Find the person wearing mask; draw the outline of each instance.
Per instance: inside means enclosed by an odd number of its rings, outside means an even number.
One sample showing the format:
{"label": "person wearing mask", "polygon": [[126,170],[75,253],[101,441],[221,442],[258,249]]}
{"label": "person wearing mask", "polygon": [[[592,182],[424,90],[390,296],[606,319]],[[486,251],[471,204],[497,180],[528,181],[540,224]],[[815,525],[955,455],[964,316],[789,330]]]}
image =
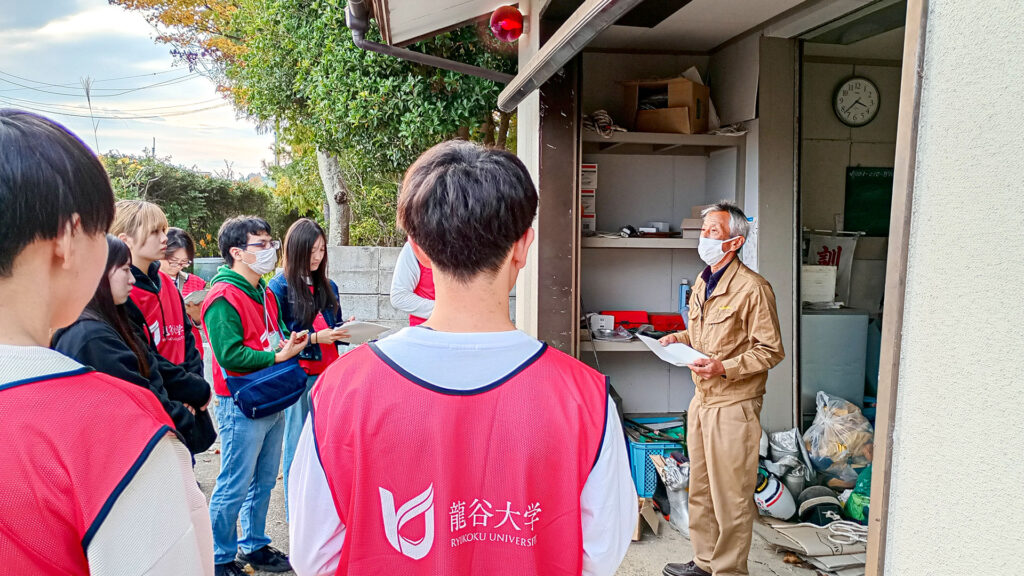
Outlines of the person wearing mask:
{"label": "person wearing mask", "polygon": [[308,392],[324,369],[340,356],[336,343],[342,343],[349,336],[347,331],[338,327],[343,323],[337,285],[327,275],[328,261],[326,247],[326,234],[319,224],[309,218],[301,218],[288,229],[285,240],[284,270],[280,272],[268,283],[280,305],[286,327],[292,332],[310,331],[307,345],[298,356],[300,365],[309,376],[307,380],[307,391],[297,403],[285,409],[285,425],[283,445],[283,475],[285,494],[288,490],[290,469],[296,446],[309,410]]}
{"label": "person wearing mask", "polygon": [[132,271],[136,282],[132,289],[131,300],[144,316],[151,340],[159,354],[173,363],[198,376],[203,377],[203,363],[190,326],[186,319],[185,304],[173,280],[161,270],[160,260],[164,258],[167,241],[168,222],[161,208],[156,204],[142,200],[122,200],[117,202],[115,218],[110,231],[128,246],[132,254]]}
{"label": "person wearing mask", "polygon": [[757,510],[751,496],[755,489],[761,433],[760,417],[768,371],[784,358],[784,354],[774,292],[768,281],[744,265],[737,256],[749,231],[749,224],[740,207],[726,201],[705,208],[698,253],[707,266],[693,286],[687,330],[661,338],[662,345],[681,342],[709,356],[690,365],[696,393],[688,409],[687,442],[690,457],[689,524],[695,559],[688,563],[669,563],[662,569],[665,576],[738,576],[748,574],[747,562]]}
{"label": "person wearing mask", "polygon": [[107,250],[105,233],[114,216],[114,194],[101,162],[84,143],[61,125],[29,112],[0,110],[0,299],[0,442],[5,447],[0,453],[0,571],[11,574],[59,574],[80,576],[205,575],[213,573],[212,537],[205,499],[192,474],[189,455],[162,406],[149,390],[95,371],[47,347],[51,332],[74,322],[92,297],[104,272]]}
{"label": "person wearing mask", "polygon": [[[261,277],[274,271],[278,258],[279,241],[272,239],[270,225],[260,217],[239,216],[223,222],[218,235],[218,245],[226,264],[218,269],[203,305],[203,322],[213,354],[214,390],[218,397],[216,412],[221,441],[221,467],[210,502],[217,576],[243,576],[245,562],[259,570],[282,573],[291,569],[286,555],[273,547],[265,529],[271,493],[275,485],[281,463],[284,426],[284,415],[279,412],[251,420],[237,407],[227,385],[226,377],[250,374],[293,358],[306,346],[307,335],[288,331],[282,319],[277,299]],[[240,541],[237,536],[236,525],[240,518],[243,535]]]}
{"label": "person wearing mask", "polygon": [[[201,291],[206,288],[206,282],[196,274],[187,273],[184,269],[192,265],[195,257],[195,245],[191,236],[184,230],[171,226],[167,231],[167,240],[163,258],[160,261],[160,270],[173,280],[175,286],[184,299],[194,292]],[[201,303],[190,303],[186,301],[185,306],[186,314],[190,321],[193,338],[201,358],[204,354],[201,333]]]}
{"label": "person wearing mask", "polygon": [[390,299],[393,307],[408,314],[410,326],[416,326],[425,322],[430,316],[434,308],[435,293],[432,269],[418,261],[414,253],[411,243],[407,241],[400,252],[393,275],[390,293]]}
{"label": "person wearing mask", "polygon": [[[212,421],[205,411],[213,395],[205,379],[189,373],[159,356],[148,346],[144,322],[138,310],[127,304],[134,280],[130,269],[131,255],[127,246],[113,235],[107,235],[108,254],[105,270],[94,295],[77,321],[55,333],[52,348],[95,370],[147,388],[154,394],[170,417],[190,452],[194,454],[204,451],[212,445],[216,437]],[[165,382],[175,382],[174,390],[186,393],[184,400],[172,399],[165,388]]]}
{"label": "person wearing mask", "polygon": [[[527,260],[539,198],[525,166],[510,152],[452,140],[432,147],[410,167],[403,182],[398,205],[399,224],[407,231],[417,260],[433,269],[437,300],[428,322],[349,352],[325,370],[312,391],[311,411],[297,449],[289,487],[291,554],[296,573],[301,576],[330,574],[473,575],[510,574],[612,576],[626,553],[637,519],[637,498],[630,472],[622,428],[604,375],[516,329],[508,317],[509,293]],[[477,233],[485,222],[490,233]]]}

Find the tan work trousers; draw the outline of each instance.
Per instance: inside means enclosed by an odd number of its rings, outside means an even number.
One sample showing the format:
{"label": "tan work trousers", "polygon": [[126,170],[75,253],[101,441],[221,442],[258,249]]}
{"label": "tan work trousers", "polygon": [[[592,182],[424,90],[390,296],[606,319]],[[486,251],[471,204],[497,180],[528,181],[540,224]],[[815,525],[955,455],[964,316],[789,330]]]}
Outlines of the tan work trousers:
{"label": "tan work trousers", "polygon": [[740,401],[726,406],[705,406],[698,396],[690,404],[687,425],[687,444],[690,460],[690,484],[689,493],[690,535],[695,554],[694,561],[699,567],[718,576],[739,576],[748,574],[747,560],[751,543],[753,522],[757,516],[753,495],[755,490],[761,429],[759,419],[763,398]]}

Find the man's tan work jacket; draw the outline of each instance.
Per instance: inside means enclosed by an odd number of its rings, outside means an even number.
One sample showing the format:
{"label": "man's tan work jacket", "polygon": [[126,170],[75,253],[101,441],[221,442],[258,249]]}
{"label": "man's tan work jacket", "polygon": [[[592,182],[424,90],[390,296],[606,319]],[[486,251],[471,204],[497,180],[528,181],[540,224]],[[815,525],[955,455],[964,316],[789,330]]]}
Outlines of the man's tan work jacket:
{"label": "man's tan work jacket", "polygon": [[725,375],[707,379],[692,374],[698,396],[704,405],[719,406],[764,396],[768,370],[778,364],[784,357],[774,292],[768,282],[737,259],[728,265],[710,297],[705,300],[706,283],[703,278],[698,278],[693,286],[689,313],[688,330],[676,334],[679,341],[687,344],[710,357],[721,361],[726,371]]}

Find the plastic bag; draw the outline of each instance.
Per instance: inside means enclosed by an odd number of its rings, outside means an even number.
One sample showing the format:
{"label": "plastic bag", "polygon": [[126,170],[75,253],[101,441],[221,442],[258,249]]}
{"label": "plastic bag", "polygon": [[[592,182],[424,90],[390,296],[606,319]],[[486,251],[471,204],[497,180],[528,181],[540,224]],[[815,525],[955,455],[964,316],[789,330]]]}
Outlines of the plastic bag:
{"label": "plastic bag", "polygon": [[796,458],[805,464],[805,482],[813,483],[815,479],[815,472],[811,461],[798,429],[794,428],[786,431],[773,432],[769,438],[770,457],[773,462],[780,463],[788,456]]}
{"label": "plastic bag", "polygon": [[667,458],[665,476],[672,479],[666,482],[666,487],[670,510],[670,524],[689,539],[688,487],[689,483],[689,461],[677,464],[673,458]]}
{"label": "plastic bag", "polygon": [[837,479],[842,485],[853,487],[861,470],[870,464],[873,444],[873,428],[857,406],[841,398],[819,391],[816,396],[817,412],[814,421],[803,437],[804,443],[814,468],[831,478]]}

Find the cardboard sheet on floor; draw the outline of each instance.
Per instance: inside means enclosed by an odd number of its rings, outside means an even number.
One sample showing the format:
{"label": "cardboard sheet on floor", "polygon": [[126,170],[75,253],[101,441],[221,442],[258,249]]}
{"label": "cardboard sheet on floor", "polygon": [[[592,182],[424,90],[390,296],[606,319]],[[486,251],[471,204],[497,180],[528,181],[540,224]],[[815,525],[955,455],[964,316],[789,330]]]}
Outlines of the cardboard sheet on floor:
{"label": "cardboard sheet on floor", "polygon": [[860,567],[862,574],[866,563],[866,553],[852,554],[832,556],[810,557],[805,557],[804,559],[819,569],[826,571],[836,571],[842,569]]}
{"label": "cardboard sheet on floor", "polygon": [[866,544],[861,543],[853,544],[838,544],[829,540],[829,532],[827,528],[795,524],[767,517],[762,517],[759,522],[754,523],[754,532],[771,544],[779,548],[790,550],[804,556],[813,557],[834,556],[866,553]]}

